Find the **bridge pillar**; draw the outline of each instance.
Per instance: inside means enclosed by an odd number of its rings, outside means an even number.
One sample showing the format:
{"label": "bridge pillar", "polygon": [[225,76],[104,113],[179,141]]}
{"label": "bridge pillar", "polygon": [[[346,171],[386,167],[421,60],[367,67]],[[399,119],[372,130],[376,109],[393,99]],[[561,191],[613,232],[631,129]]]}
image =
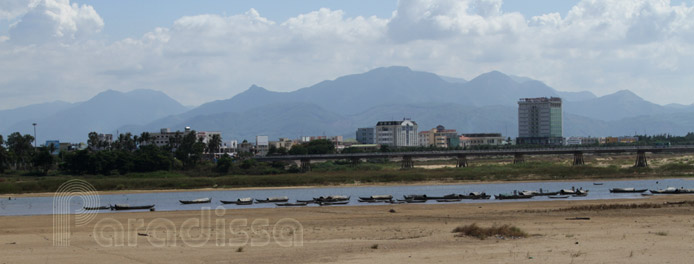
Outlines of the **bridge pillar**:
{"label": "bridge pillar", "polygon": [[411,156],[403,156],[401,166],[401,168],[406,169],[412,168],[414,167],[414,163]]}
{"label": "bridge pillar", "polygon": [[524,155],[520,153],[515,153],[514,156],[513,164],[517,164],[524,163],[525,159],[524,161]]}
{"label": "bridge pillar", "polygon": [[573,164],[575,166],[582,165],[586,164],[585,163],[583,154],[584,153],[579,151],[574,153]]}
{"label": "bridge pillar", "polygon": [[353,167],[357,167],[360,162],[361,159],[359,158],[354,157],[350,159],[351,161],[351,166]]}
{"label": "bridge pillar", "polygon": [[310,159],[301,159],[300,162],[300,168],[302,172],[312,171],[311,170]]}
{"label": "bridge pillar", "polygon": [[468,163],[466,157],[466,155],[459,155],[457,156],[457,160],[456,167],[462,168],[460,167],[468,167]]}
{"label": "bridge pillar", "polygon": [[637,155],[636,160],[634,167],[648,167],[648,165],[645,151],[637,151]]}

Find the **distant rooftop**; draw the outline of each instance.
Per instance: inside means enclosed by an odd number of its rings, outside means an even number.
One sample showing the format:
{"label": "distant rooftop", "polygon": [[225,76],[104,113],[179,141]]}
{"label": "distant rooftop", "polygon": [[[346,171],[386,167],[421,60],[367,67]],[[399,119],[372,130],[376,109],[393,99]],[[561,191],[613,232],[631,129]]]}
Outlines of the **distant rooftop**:
{"label": "distant rooftop", "polygon": [[548,97],[540,97],[536,98],[523,98],[519,99],[519,103],[522,102],[530,103],[545,102],[557,102],[561,103],[561,98],[557,97],[552,97],[546,98]]}

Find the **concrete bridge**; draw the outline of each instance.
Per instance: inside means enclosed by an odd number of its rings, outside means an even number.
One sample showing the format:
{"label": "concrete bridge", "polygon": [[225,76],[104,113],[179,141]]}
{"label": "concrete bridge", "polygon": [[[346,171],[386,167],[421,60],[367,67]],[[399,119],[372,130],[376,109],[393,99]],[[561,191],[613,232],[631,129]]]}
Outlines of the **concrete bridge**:
{"label": "concrete bridge", "polygon": [[673,153],[681,153],[694,152],[694,145],[678,145],[676,146],[630,146],[608,147],[586,147],[564,148],[544,148],[510,149],[470,150],[405,152],[350,153],[348,154],[331,154],[297,155],[271,156],[258,157],[254,158],[259,161],[300,161],[302,171],[310,171],[310,164],[311,160],[339,160],[344,159],[351,160],[355,165],[359,163],[361,159],[384,158],[402,158],[401,168],[412,168],[414,164],[413,158],[428,158],[451,157],[457,158],[457,167],[468,167],[467,157],[482,156],[514,156],[513,163],[522,163],[525,159],[525,155],[544,155],[573,154],[573,165],[585,165],[583,154],[588,153],[594,154],[599,153],[636,153],[636,159],[634,167],[648,167],[646,153],[658,153],[662,152]]}

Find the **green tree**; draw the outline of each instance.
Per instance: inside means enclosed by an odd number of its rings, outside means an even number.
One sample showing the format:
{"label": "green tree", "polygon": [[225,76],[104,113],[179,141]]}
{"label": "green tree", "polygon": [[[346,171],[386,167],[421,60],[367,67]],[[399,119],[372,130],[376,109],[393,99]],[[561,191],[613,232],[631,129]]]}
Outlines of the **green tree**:
{"label": "green tree", "polygon": [[201,160],[202,154],[205,148],[205,144],[197,140],[196,132],[193,130],[183,136],[175,154],[176,158],[182,161],[184,168],[187,169],[195,168],[198,162]]}
{"label": "green tree", "polygon": [[4,173],[4,172],[6,168],[7,161],[8,159],[7,152],[4,146],[4,140],[1,134],[0,136],[0,173]]}
{"label": "green tree", "polygon": [[298,144],[293,146],[292,146],[288,153],[288,154],[293,155],[304,155],[308,154],[308,149],[302,144]]}
{"label": "green tree", "polygon": [[32,161],[34,168],[38,170],[42,175],[47,175],[49,171],[52,167],[54,162],[54,158],[47,147],[38,148],[35,155],[33,155]]}
{"label": "green tree", "polygon": [[306,146],[308,154],[331,154],[335,152],[335,147],[332,141],[325,139],[317,139],[319,140],[314,140],[307,143]]}
{"label": "green tree", "polygon": [[14,166],[15,168],[19,167],[26,168],[33,154],[33,148],[32,144],[34,137],[30,135],[22,135],[18,132],[14,132],[8,136],[6,144],[8,149],[11,153],[11,157],[13,158]]}
{"label": "green tree", "polygon": [[227,174],[231,169],[233,165],[233,161],[231,157],[227,154],[225,154],[217,161],[216,168],[217,172],[221,173],[222,174]]}
{"label": "green tree", "polygon": [[214,134],[209,140],[207,145],[206,147],[207,153],[214,155],[214,154],[219,152],[222,141],[221,136],[217,134]]}

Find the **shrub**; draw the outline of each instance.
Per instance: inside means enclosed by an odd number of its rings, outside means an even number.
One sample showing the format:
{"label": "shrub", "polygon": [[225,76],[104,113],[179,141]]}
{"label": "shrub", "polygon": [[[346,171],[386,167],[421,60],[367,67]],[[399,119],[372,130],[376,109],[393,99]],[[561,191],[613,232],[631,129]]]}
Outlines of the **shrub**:
{"label": "shrub", "polygon": [[466,236],[475,237],[482,240],[486,239],[488,237],[493,236],[507,238],[524,238],[529,235],[517,227],[506,224],[501,226],[494,226],[487,228],[479,227],[474,223],[470,225],[460,226],[454,229],[452,233],[459,233],[455,235],[459,237]]}

